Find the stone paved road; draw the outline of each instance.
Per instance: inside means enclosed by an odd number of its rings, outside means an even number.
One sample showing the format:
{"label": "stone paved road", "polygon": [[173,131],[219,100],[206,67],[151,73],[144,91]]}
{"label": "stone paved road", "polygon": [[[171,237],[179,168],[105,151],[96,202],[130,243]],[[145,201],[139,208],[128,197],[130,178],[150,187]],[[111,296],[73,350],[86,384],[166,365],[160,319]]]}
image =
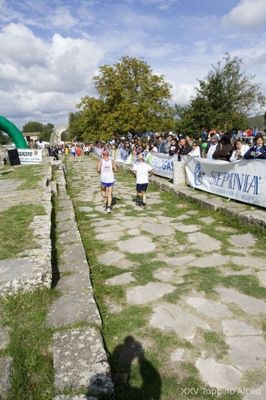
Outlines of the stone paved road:
{"label": "stone paved road", "polygon": [[[101,309],[105,328],[104,333],[107,347],[113,360],[117,349],[128,354],[124,373],[129,380],[131,367],[132,376],[128,397],[117,395],[117,399],[128,398],[169,400],[187,398],[204,398],[212,392],[214,398],[228,399],[261,400],[266,398],[265,337],[265,306],[266,266],[265,245],[253,234],[244,229],[227,226],[213,214],[201,211],[172,195],[149,189],[147,210],[143,209],[134,203],[135,189],[133,176],[126,172],[118,173],[114,196],[116,201],[111,215],[107,215],[103,208],[99,188],[99,175],[95,172],[96,158],[88,157],[74,164],[68,163],[68,182],[81,226],[81,236],[86,237],[85,247],[88,253],[98,301]],[[132,348],[137,342],[142,350],[131,354],[126,342],[131,340]],[[119,383],[119,364],[114,371]],[[91,251],[90,239],[98,245]],[[154,371],[147,377],[143,371]]]}

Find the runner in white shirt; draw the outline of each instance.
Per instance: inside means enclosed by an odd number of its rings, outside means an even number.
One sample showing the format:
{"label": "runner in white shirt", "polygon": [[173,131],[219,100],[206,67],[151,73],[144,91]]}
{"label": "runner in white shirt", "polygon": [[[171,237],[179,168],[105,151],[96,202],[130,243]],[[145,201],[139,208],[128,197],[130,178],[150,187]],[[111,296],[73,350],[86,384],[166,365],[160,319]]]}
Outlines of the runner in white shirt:
{"label": "runner in white shirt", "polygon": [[111,213],[112,197],[113,187],[115,179],[114,178],[114,174],[117,170],[117,168],[115,162],[109,158],[109,153],[106,149],[102,153],[102,159],[98,161],[97,167],[97,171],[100,175],[101,185],[101,191],[103,199],[104,205],[105,206],[108,213]]}
{"label": "runner in white shirt", "polygon": [[134,165],[132,170],[136,177],[136,184],[137,198],[139,198],[144,208],[146,207],[146,193],[149,181],[149,177],[152,173],[152,167],[144,161],[144,158],[142,154],[138,154],[138,161],[139,162]]}

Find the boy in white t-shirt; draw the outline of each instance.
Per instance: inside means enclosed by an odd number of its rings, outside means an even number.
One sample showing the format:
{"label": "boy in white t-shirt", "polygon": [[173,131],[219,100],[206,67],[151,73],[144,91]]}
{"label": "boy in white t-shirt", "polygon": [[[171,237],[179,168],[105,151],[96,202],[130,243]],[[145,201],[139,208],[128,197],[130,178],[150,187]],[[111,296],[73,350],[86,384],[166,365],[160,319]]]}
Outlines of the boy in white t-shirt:
{"label": "boy in white t-shirt", "polygon": [[144,161],[144,159],[143,154],[139,154],[138,157],[138,161],[139,162],[134,165],[132,170],[136,177],[136,186],[137,196],[141,201],[144,208],[146,207],[146,193],[149,181],[149,176],[152,175],[152,167]]}

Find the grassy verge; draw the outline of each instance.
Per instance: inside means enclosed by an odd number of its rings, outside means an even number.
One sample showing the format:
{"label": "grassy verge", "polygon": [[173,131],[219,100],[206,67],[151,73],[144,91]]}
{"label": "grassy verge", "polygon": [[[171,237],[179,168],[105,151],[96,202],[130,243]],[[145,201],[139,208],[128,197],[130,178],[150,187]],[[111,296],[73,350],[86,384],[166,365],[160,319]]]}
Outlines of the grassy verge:
{"label": "grassy verge", "polygon": [[18,189],[36,189],[40,180],[40,176],[42,176],[45,166],[43,165],[21,165],[19,166],[15,166],[13,170],[7,174],[2,174],[0,175],[0,179],[7,179],[22,180],[21,184]]}
{"label": "grassy verge", "polygon": [[41,215],[45,213],[43,207],[34,205],[21,205],[19,206],[14,206],[9,208],[0,214],[0,224],[1,228],[0,235],[0,259],[15,257],[16,255],[24,250],[32,248],[36,245],[33,240],[32,231],[28,228],[33,219],[34,215]]}
{"label": "grassy verge", "polygon": [[29,293],[12,296],[5,300],[1,300],[0,305],[2,317],[2,323],[8,327],[10,331],[10,342],[8,347],[5,352],[13,358],[13,369],[11,382],[12,387],[7,400],[48,400],[52,399],[53,393],[53,384],[54,374],[51,347],[52,339],[52,330],[47,328],[45,323],[48,307],[56,296],[56,292],[51,291],[47,289],[42,289]]}
{"label": "grassy verge", "polygon": [[[46,326],[46,320],[48,309],[58,295],[57,291],[41,288],[29,293],[20,293],[0,300],[0,324],[8,328],[10,340],[7,348],[1,351],[0,356],[8,356],[12,358],[11,389],[6,400],[52,400],[54,393],[53,383],[54,379],[54,374],[52,352],[52,330]],[[45,211],[42,206],[32,204],[26,205],[20,205],[9,208],[0,214],[0,259],[6,259],[12,257],[16,257],[18,253],[37,246],[29,226],[35,215],[43,215]],[[26,189],[35,188],[42,174],[43,166],[22,166],[9,173],[5,178],[22,180]]]}

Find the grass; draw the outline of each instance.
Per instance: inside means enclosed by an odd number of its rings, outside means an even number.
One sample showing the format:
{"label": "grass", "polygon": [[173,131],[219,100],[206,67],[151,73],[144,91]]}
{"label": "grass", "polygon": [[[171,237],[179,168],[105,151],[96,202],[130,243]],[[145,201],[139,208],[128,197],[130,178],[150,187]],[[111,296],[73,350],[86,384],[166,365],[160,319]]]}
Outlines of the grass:
{"label": "grass", "polygon": [[33,237],[32,232],[29,228],[29,226],[33,219],[35,215],[44,215],[44,208],[40,206],[32,205],[21,205],[11,207],[1,213],[0,214],[0,224],[1,228],[0,233],[0,259],[4,259],[14,257],[19,253],[27,249],[34,248],[36,244]]}
{"label": "grass", "polygon": [[203,334],[203,338],[205,342],[205,348],[215,355],[216,360],[217,359],[221,358],[228,353],[229,347],[224,340],[223,337],[215,332],[211,331],[212,332],[204,332]]}
{"label": "grass", "polygon": [[38,289],[32,293],[20,294],[1,301],[2,321],[10,330],[10,343],[7,349],[8,354],[13,358],[13,364],[11,381],[12,387],[9,393],[7,400],[12,400],[16,399],[25,400],[45,400],[51,399],[54,393],[53,384],[54,375],[52,355],[51,351],[52,337],[52,330],[48,328],[45,323],[48,307],[57,296],[56,292],[45,289]]}
{"label": "grass", "polygon": [[189,284],[197,290],[205,292],[208,296],[214,293],[217,286],[223,286],[229,288],[233,288],[238,290],[244,294],[260,299],[266,299],[266,288],[261,287],[258,280],[255,276],[247,275],[234,275],[224,276],[214,267],[210,267],[206,268],[191,268],[189,272],[184,276],[186,283]]}
{"label": "grass", "polygon": [[21,165],[19,166],[15,166],[12,172],[8,173],[9,174],[0,175],[0,179],[8,179],[21,180],[22,182],[18,189],[22,190],[25,189],[36,189],[40,180],[40,176],[41,177],[44,170],[44,166],[42,165]]}

